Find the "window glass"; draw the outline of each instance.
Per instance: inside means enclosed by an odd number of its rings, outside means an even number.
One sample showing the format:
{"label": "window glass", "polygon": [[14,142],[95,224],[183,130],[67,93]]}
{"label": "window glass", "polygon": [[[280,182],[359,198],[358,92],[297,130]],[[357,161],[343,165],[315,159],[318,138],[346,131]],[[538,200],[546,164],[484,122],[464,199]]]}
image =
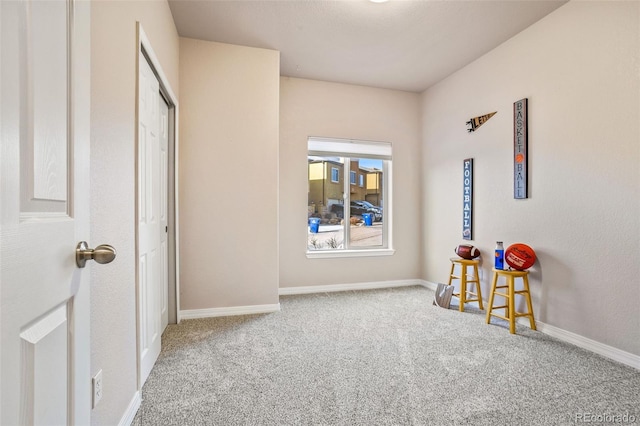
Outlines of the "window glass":
{"label": "window glass", "polygon": [[349,237],[349,246],[353,248],[358,247],[374,247],[379,248],[383,246],[383,228],[384,220],[383,209],[380,207],[383,203],[383,160],[360,158],[350,160],[352,167],[357,167],[358,171],[367,177],[367,186],[353,187],[350,194],[351,218]]}
{"label": "window glass", "polygon": [[[390,208],[387,195],[390,183],[391,151],[391,144],[387,143],[331,139],[309,138],[308,165],[308,233],[307,248],[309,252],[322,250],[323,251],[364,250],[389,248],[388,235],[390,227],[384,212]],[[348,173],[349,179],[345,179]]]}
{"label": "window glass", "polygon": [[332,166],[331,171],[331,181],[335,183],[339,183],[340,179],[340,170],[337,168],[333,168]]}
{"label": "window glass", "polygon": [[[344,248],[344,228],[342,224],[343,213],[343,186],[339,183],[344,179],[340,179],[344,171],[344,158],[332,157],[309,156],[308,160],[309,216],[308,225],[309,229],[308,250],[328,250]],[[330,175],[330,179],[326,178]]]}

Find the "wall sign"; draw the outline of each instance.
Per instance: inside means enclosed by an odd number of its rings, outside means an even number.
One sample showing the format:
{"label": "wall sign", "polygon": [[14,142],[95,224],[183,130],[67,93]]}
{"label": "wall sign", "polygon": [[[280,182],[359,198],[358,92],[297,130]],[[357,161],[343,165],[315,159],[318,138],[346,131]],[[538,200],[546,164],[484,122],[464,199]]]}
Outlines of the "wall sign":
{"label": "wall sign", "polygon": [[527,158],[528,133],[527,132],[528,127],[527,112],[527,97],[514,103],[514,194],[514,199],[524,199],[528,198],[528,184],[527,179],[528,175]]}
{"label": "wall sign", "polygon": [[472,118],[467,122],[465,123],[470,127],[466,130],[469,132],[473,132],[474,131],[487,121],[494,115],[495,115],[497,111],[491,113],[476,117]]}
{"label": "wall sign", "polygon": [[473,196],[472,198],[473,184],[473,158],[464,159],[463,166],[463,229],[462,236],[464,240],[472,240],[472,204]]}

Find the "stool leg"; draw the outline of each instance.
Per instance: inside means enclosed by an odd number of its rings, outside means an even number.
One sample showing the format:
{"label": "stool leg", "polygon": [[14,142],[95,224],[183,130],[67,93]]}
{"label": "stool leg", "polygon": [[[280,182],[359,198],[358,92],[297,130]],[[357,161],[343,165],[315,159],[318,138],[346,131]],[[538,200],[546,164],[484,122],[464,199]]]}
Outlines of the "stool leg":
{"label": "stool leg", "polygon": [[478,301],[479,308],[480,310],[484,310],[482,297],[480,281],[479,274],[477,266],[477,264],[473,265],[475,275],[476,283],[476,290]]}
{"label": "stool leg", "polygon": [[515,323],[516,318],[515,313],[515,304],[514,281],[514,277],[510,275],[507,279],[508,283],[508,305],[510,329],[510,333],[514,335],[516,330]]}
{"label": "stool leg", "polygon": [[486,319],[486,323],[489,324],[490,322],[490,318],[493,306],[494,297],[494,293],[496,288],[498,275],[494,272],[490,291],[490,297],[487,312]]}
{"label": "stool leg", "polygon": [[525,275],[523,277],[523,283],[526,291],[525,295],[529,313],[530,326],[532,330],[536,330],[536,328],[533,311],[529,288],[528,277],[529,276]]}
{"label": "stool leg", "polygon": [[459,297],[460,301],[459,306],[459,311],[464,313],[464,306],[466,302],[467,282],[467,265],[462,263],[461,268],[461,275],[460,282],[461,280]]}
{"label": "stool leg", "polygon": [[448,285],[451,285],[452,283],[454,271],[455,265],[456,264],[452,262],[450,270]]}

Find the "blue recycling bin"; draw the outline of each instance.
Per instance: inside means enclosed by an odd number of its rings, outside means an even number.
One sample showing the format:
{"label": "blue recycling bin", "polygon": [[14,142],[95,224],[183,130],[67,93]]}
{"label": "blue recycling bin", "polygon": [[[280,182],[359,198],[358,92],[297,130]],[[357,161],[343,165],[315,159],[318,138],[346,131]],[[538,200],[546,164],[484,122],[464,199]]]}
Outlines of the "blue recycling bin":
{"label": "blue recycling bin", "polygon": [[313,218],[309,218],[309,222],[310,232],[314,233],[318,233],[320,222],[320,218],[315,218],[311,217]]}
{"label": "blue recycling bin", "polygon": [[373,214],[369,213],[363,213],[362,215],[364,222],[365,226],[372,226],[373,220]]}

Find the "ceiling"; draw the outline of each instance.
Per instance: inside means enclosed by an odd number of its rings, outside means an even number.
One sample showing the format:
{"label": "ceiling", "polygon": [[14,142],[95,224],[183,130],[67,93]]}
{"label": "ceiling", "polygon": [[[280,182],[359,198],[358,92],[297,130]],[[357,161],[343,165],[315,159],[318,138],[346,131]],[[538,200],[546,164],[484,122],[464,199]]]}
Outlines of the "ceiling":
{"label": "ceiling", "polygon": [[491,1],[487,0],[462,1],[410,0],[392,0],[386,3],[376,3],[366,0],[308,0],[254,1],[248,0],[224,1],[168,0],[179,36],[253,47],[277,50],[281,52],[281,75],[295,77],[417,92],[422,91],[483,55],[562,5],[566,1],[516,0]]}

